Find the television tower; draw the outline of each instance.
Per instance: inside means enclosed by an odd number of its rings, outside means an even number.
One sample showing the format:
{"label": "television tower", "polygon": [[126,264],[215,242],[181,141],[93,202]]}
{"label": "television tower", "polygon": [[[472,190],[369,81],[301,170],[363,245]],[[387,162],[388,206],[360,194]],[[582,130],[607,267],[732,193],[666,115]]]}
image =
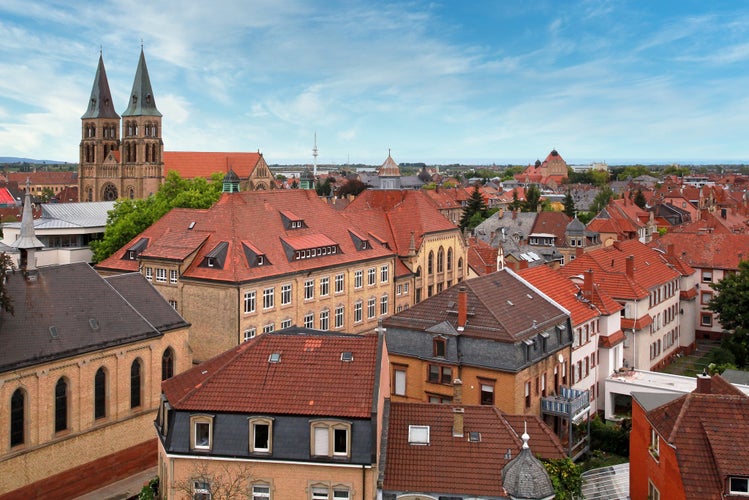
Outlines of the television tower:
{"label": "television tower", "polygon": [[318,150],[316,142],[316,133],[315,131],[314,138],[314,146],[312,151],[314,159],[313,166],[313,174],[316,179],[317,175],[317,162]]}

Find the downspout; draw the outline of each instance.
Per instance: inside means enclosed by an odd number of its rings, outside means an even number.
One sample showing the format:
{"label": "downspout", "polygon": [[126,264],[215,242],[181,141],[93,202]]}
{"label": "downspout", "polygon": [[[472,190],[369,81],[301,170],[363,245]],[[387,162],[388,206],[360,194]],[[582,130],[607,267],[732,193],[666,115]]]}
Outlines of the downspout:
{"label": "downspout", "polygon": [[362,473],[362,500],[365,500],[366,496],[366,491],[365,487],[366,487],[365,466],[363,463],[361,467]]}

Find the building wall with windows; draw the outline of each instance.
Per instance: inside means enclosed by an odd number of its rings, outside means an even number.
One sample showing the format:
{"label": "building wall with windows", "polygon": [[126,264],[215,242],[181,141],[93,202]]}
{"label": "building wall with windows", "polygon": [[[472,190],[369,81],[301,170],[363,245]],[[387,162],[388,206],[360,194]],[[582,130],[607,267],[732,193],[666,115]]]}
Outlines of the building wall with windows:
{"label": "building wall with windows", "polygon": [[[0,358],[0,400],[3,408],[0,423],[0,493],[0,498],[51,498],[74,497],[153,466],[157,457],[152,424],[160,402],[160,384],[164,378],[185,370],[193,364],[188,345],[189,327],[138,274],[102,280],[86,263],[68,266],[54,266],[40,270],[35,282],[25,282],[20,274],[9,277],[10,291],[16,299],[14,316],[3,313],[3,335],[9,343]],[[49,309],[36,292],[45,287],[60,291]],[[23,335],[30,344],[38,343],[31,356],[24,356],[17,335]],[[80,312],[80,325],[66,313],[71,308]]]}
{"label": "building wall with windows", "polygon": [[[357,335],[293,328],[258,336],[163,384],[163,397],[156,424],[159,441],[159,472],[164,498],[182,498],[203,494],[220,495],[228,482],[239,481],[243,492],[249,490],[258,498],[285,499],[335,499],[374,498],[376,494],[384,406],[389,390],[387,375],[388,358],[383,336],[375,334]],[[200,387],[188,394],[183,389],[198,381]]]}

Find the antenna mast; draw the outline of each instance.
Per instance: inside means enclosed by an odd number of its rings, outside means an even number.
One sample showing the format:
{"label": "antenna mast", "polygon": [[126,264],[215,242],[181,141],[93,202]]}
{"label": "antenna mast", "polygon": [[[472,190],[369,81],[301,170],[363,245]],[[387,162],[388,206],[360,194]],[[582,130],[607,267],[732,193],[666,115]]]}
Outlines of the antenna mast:
{"label": "antenna mast", "polygon": [[318,150],[316,142],[316,133],[315,131],[314,138],[314,144],[313,151],[312,149],[314,159],[313,166],[313,174],[316,179],[317,175],[317,162]]}

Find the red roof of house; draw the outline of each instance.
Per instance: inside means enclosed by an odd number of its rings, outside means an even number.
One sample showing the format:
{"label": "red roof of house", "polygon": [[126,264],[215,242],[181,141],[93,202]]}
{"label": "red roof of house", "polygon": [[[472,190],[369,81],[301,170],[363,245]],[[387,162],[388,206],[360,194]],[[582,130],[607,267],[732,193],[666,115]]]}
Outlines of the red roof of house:
{"label": "red roof of house", "polygon": [[485,275],[496,271],[497,267],[498,249],[474,237],[471,237],[469,246],[467,250],[467,255],[468,265],[479,275]]}
{"label": "red roof of house", "polygon": [[571,313],[571,322],[573,327],[583,324],[600,315],[595,306],[588,301],[583,299],[580,288],[558,271],[546,266],[539,266],[522,270],[518,273],[533,285]]}
{"label": "red roof of house", "polygon": [[55,184],[70,185],[77,185],[77,171],[38,171],[36,172],[8,172],[8,182],[17,182],[19,186],[25,186],[27,177],[32,185],[51,185]]}
{"label": "red roof of house", "polygon": [[[225,193],[211,209],[173,209],[111,256],[99,264],[96,268],[120,271],[135,271],[138,267],[138,260],[122,259],[127,250],[142,238],[148,238],[148,244],[141,254],[142,258],[183,260],[196,251],[196,256],[183,273],[182,279],[196,279],[229,282],[243,282],[302,271],[385,257],[394,254],[391,250],[371,240],[368,248],[363,250],[355,244],[349,229],[361,234],[368,233],[323,202],[312,190],[280,190]],[[300,260],[290,259],[284,241],[295,246],[306,244],[313,246],[337,245],[337,252]],[[249,242],[264,254],[264,265],[251,267],[245,254],[243,242]],[[228,243],[223,265],[210,267],[204,265],[204,259],[209,252]],[[285,226],[281,213],[288,210],[304,215],[304,227],[292,229]]]}
{"label": "red roof of house", "polygon": [[408,255],[412,232],[413,233],[417,250],[419,249],[422,239],[425,234],[447,231],[458,231],[457,227],[441,214],[431,199],[421,191],[407,190],[365,190],[351,203],[347,207],[342,213],[359,225],[368,228],[382,238],[386,238],[391,247],[399,255]]}
{"label": "red roof of house", "polygon": [[[179,410],[247,413],[334,416],[354,418],[368,418],[372,414],[381,347],[375,334],[353,335],[297,329],[263,334],[162,383],[162,389],[171,406]],[[342,361],[343,352],[352,352],[353,361]],[[275,353],[280,355],[279,362],[272,362],[270,356]]]}
{"label": "red roof of house", "polygon": [[4,188],[0,188],[0,205],[10,205],[15,206],[16,202],[15,198],[13,196],[7,188],[3,187]]}
{"label": "red roof of house", "polygon": [[[391,403],[388,436],[387,457],[383,488],[389,491],[432,492],[443,494],[462,494],[488,496],[504,496],[502,484],[502,468],[510,461],[504,456],[509,448],[513,458],[519,454],[522,444],[520,437],[527,422],[527,431],[530,436],[529,445],[533,453],[544,458],[561,458],[565,456],[562,445],[550,429],[536,416],[526,415],[510,416],[491,406],[461,406],[464,410],[464,437],[453,437],[454,405],[440,405],[421,403]],[[409,425],[429,425],[429,446],[409,444]],[[480,440],[474,443],[467,438],[470,432],[480,433]]]}
{"label": "red roof of house", "polygon": [[464,336],[514,343],[536,335],[538,331],[566,320],[567,313],[536,290],[524,279],[508,269],[464,281],[401,312],[384,320],[386,326],[416,330],[425,330],[445,321],[457,326],[457,312],[454,305],[458,303],[459,289],[465,287],[467,296],[468,321],[462,334]]}
{"label": "red roof of house", "polygon": [[673,244],[673,252],[693,268],[712,269],[738,270],[738,262],[749,259],[749,234],[719,233],[691,233],[675,232],[666,234],[652,241],[650,245],[668,253],[669,246]]}
{"label": "red roof of house", "polygon": [[[616,241],[612,246],[590,251],[577,258],[564,266],[559,270],[563,275],[569,277],[582,274],[589,269],[593,269],[595,276],[595,281],[605,293],[616,299],[639,299],[647,296],[652,288],[666,283],[681,276],[679,272],[673,268],[663,254],[636,240]],[[626,261],[632,255],[634,259],[634,268],[631,276],[626,273],[627,266]]]}
{"label": "red roof of house", "polygon": [[171,171],[176,171],[183,178],[194,178],[201,177],[208,178],[215,173],[227,173],[230,168],[242,179],[248,178],[262,158],[262,154],[255,152],[250,153],[242,152],[172,152],[163,151],[164,175]]}
{"label": "red roof of house", "polygon": [[718,375],[709,380],[710,392],[691,392],[648,412],[647,418],[663,439],[676,449],[676,456],[686,498],[721,499],[727,479],[731,476],[749,476],[749,447],[743,445],[749,432],[749,397]]}

